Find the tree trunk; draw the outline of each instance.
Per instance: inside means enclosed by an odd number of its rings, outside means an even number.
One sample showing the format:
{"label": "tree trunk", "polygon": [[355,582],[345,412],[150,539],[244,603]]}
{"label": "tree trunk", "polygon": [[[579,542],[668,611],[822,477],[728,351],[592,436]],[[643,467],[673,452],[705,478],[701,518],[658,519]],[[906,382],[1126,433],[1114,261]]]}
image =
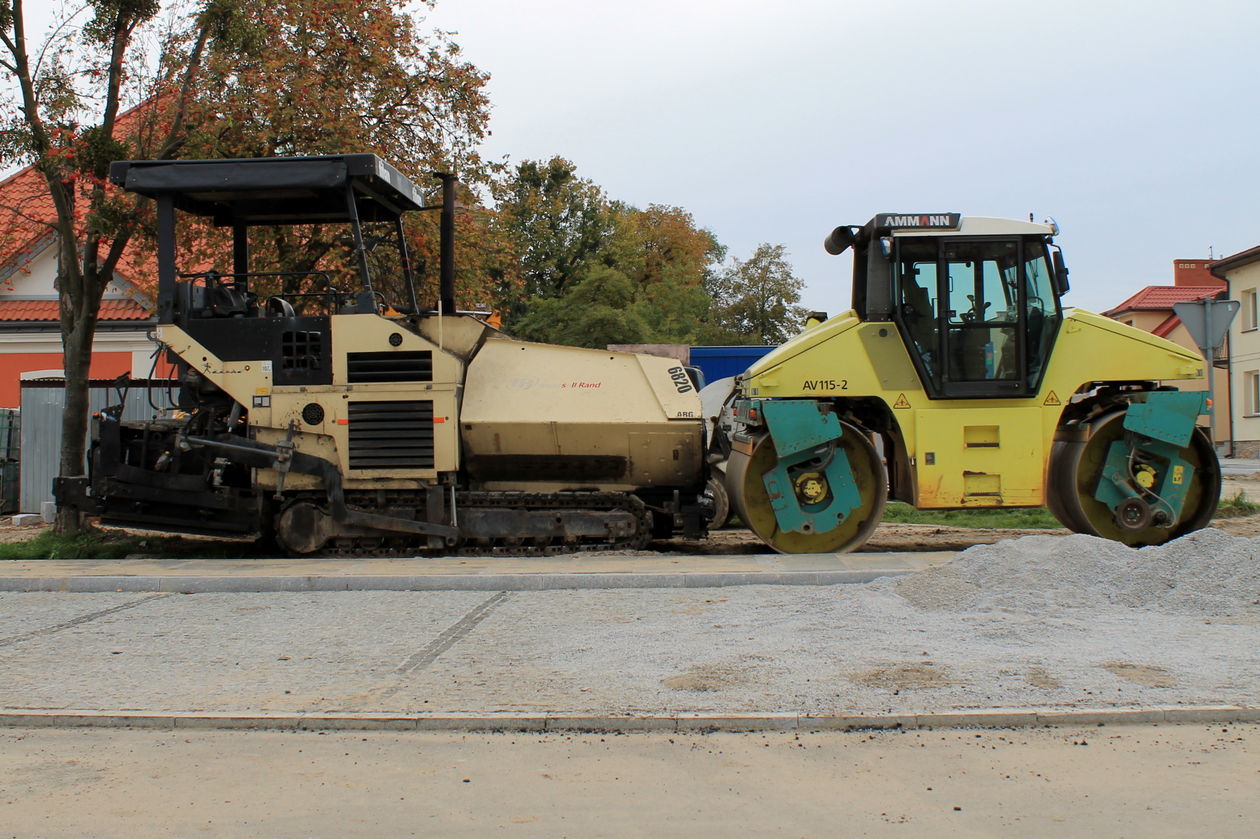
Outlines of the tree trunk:
{"label": "tree trunk", "polygon": [[[63,364],[65,391],[65,402],[62,420],[62,441],[59,473],[60,477],[76,477],[85,475],[85,452],[89,413],[89,376],[93,335],[99,309],[99,299],[81,301],[89,311],[80,313],[71,329],[63,332]],[[72,534],[83,528],[78,513],[71,509],[59,506],[56,525],[57,532]]]}

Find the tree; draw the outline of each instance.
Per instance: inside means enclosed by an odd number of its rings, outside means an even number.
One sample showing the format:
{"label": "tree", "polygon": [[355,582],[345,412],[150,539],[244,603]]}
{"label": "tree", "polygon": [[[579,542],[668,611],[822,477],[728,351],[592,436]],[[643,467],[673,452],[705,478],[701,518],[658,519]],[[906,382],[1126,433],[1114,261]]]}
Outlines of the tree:
{"label": "tree", "polygon": [[[203,82],[192,105],[192,123],[183,153],[188,157],[257,157],[372,152],[384,157],[423,188],[432,186],[437,201],[435,170],[456,173],[465,186],[460,200],[475,209],[475,196],[467,187],[486,183],[497,168],[484,162],[477,150],[486,133],[489,105],[485,92],[486,74],[462,59],[460,49],[443,31],[424,32],[405,0],[235,0],[230,38],[217,41],[208,52]],[[343,230],[338,227],[306,226],[265,231],[270,240],[257,250],[253,270],[292,272],[287,282],[273,290],[291,293],[308,290],[300,274],[317,269],[348,275]],[[405,221],[423,301],[437,298],[437,214],[413,214]],[[457,238],[468,265],[487,261],[481,250],[483,220],[464,214],[457,223]],[[459,292],[467,303],[487,300],[489,288],[468,271],[460,271]],[[393,301],[406,299],[394,288]]]}
{"label": "tree", "polygon": [[[83,475],[88,405],[88,375],[93,337],[103,294],[135,230],[136,201],[128,202],[106,188],[109,162],[131,156],[164,157],[173,151],[184,124],[189,90],[202,61],[204,46],[219,29],[218,3],[207,2],[190,24],[194,35],[180,72],[163,73],[164,91],[124,121],[120,117],[127,99],[144,95],[145,67],[133,47],[137,31],[157,16],[159,0],[92,0],[84,8],[92,17],[77,29],[62,29],[38,49],[38,62],[32,62],[22,0],[0,3],[0,40],[6,52],[0,64],[16,85],[16,100],[8,117],[2,154],[5,162],[34,163],[54,208],[59,261],[57,281],[66,391],[60,475]],[[76,529],[78,523],[59,516],[61,529]]]}
{"label": "tree", "polygon": [[515,268],[504,278],[500,293],[500,303],[509,322],[514,322],[525,316],[531,300],[561,297],[606,247],[613,236],[615,223],[609,202],[601,189],[590,181],[577,176],[574,164],[562,158],[555,157],[547,161],[524,161],[500,189],[497,207],[498,225],[515,250]]}
{"label": "tree", "polygon": [[[459,59],[458,48],[439,32],[424,37],[400,0],[187,0],[165,29],[158,26],[159,0],[87,0],[88,21],[77,24],[69,18],[31,56],[22,0],[0,0],[1,65],[17,89],[0,151],[4,163],[31,163],[41,175],[55,209],[60,261],[58,277],[66,391],[60,475],[82,476],[87,418],[87,375],[102,293],[150,210],[139,198],[121,195],[106,185],[109,162],[118,159],[377,151],[420,180],[434,169],[456,169],[474,181],[487,178],[490,170],[475,153],[488,117],[484,74]],[[255,269],[309,270],[339,245],[337,238],[315,227],[290,231],[259,252]],[[156,53],[136,41],[142,31],[161,39]],[[436,241],[435,225],[419,223],[411,229]]]}
{"label": "tree", "polygon": [[[517,257],[500,287],[500,306],[508,315],[509,329],[526,338],[601,347],[594,336],[613,333],[637,336],[602,342],[688,342],[696,332],[709,305],[704,286],[725,252],[710,232],[697,228],[691,215],[680,208],[653,204],[646,211],[609,199],[596,184],[578,176],[572,163],[558,157],[546,162],[527,162],[520,164],[500,193],[497,224]],[[590,322],[591,315],[580,301],[586,292],[575,287],[593,282],[603,289],[610,275],[599,270],[608,269],[629,283],[627,296],[618,295],[623,312],[601,318],[599,329],[573,328],[575,321]]]}
{"label": "tree", "polygon": [[595,348],[603,348],[610,344],[638,343],[649,340],[650,329],[633,304],[636,292],[634,283],[621,272],[607,266],[597,265],[589,268],[581,280],[573,284],[564,296],[537,300],[514,330],[520,337],[530,340]]}
{"label": "tree", "polygon": [[798,305],[803,282],[794,276],[783,246],[762,243],[748,261],[734,260],[732,266],[716,278],[711,290],[713,305],[710,315],[710,326],[705,335],[706,340],[716,343],[780,344],[803,328],[806,310]]}

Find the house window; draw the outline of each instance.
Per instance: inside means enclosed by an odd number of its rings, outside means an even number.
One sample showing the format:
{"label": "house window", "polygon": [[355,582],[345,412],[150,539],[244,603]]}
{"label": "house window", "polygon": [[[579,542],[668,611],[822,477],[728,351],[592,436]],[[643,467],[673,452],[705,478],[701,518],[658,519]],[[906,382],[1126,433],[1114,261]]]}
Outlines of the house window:
{"label": "house window", "polygon": [[1249,416],[1260,415],[1260,371],[1249,371],[1244,374],[1244,393],[1245,413]]}
{"label": "house window", "polygon": [[1258,309],[1257,291],[1255,288],[1244,290],[1241,297],[1242,309],[1242,327],[1243,331],[1247,331],[1256,330],[1260,323],[1260,319]]}

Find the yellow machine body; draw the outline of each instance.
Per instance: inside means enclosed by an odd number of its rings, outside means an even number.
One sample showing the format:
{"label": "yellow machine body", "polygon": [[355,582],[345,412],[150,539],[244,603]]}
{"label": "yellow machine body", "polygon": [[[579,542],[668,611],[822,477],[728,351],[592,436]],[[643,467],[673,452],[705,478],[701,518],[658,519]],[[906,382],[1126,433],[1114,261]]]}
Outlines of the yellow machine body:
{"label": "yellow machine body", "polygon": [[755,363],[742,377],[743,393],[754,397],[819,399],[873,397],[885,405],[899,427],[914,485],[900,499],[922,508],[1044,505],[1048,460],[1066,404],[1086,385],[1096,381],[1175,380],[1201,378],[1205,361],[1177,344],[1081,309],[1067,311],[1036,396],[1006,399],[929,399],[894,324],[862,322],[853,311],[837,315],[791,339]]}
{"label": "yellow machine body", "polygon": [[[270,444],[290,439],[295,449],[337,464],[347,490],[399,489],[437,482],[440,475],[468,468],[472,490],[549,492],[592,490],[628,491],[659,485],[687,485],[702,481],[702,435],[698,394],[679,363],[653,356],[533,343],[511,339],[471,316],[449,316],[427,320],[423,331],[413,331],[404,321],[375,314],[348,314],[329,317],[329,335],[338,350],[332,353],[332,383],[325,385],[276,385],[272,358],[225,362],[175,324],[160,326],[156,337],[181,358],[194,360],[199,374],[243,405],[250,405],[248,420],[254,440]],[[432,414],[432,466],[414,469],[355,456],[350,406],[363,402],[410,404],[420,401]],[[347,362],[358,353],[426,354],[431,360],[431,382],[353,382]],[[261,487],[313,488],[321,485],[318,477],[260,469],[255,476]]]}
{"label": "yellow machine body", "polygon": [[1203,377],[1206,363],[1198,355],[1161,338],[1081,310],[1063,309],[1059,301],[1068,289],[1066,265],[1055,241],[1057,224],[940,214],[883,214],[862,226],[837,227],[824,244],[833,255],[854,248],[853,310],[817,323],[765,356],[738,378],[727,408],[730,442],[715,453],[726,458],[724,487],[732,508],[769,546],[784,552],[852,551],[871,536],[890,497],[923,508],[1047,507],[1069,528],[1134,544],[1156,544],[1207,524],[1219,499],[1220,471],[1211,443],[1195,423],[1210,408],[1199,393],[1177,393],[1175,382]]}

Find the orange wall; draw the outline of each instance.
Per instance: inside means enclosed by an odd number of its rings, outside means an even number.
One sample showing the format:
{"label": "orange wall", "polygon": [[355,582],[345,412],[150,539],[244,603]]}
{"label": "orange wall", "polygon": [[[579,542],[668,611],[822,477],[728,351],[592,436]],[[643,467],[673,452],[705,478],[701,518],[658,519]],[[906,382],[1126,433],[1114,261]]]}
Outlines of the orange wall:
{"label": "orange wall", "polygon": [[[0,408],[20,408],[20,374],[28,371],[53,369],[60,370],[63,365],[62,353],[0,353]],[[98,352],[93,354],[89,374],[93,378],[111,379],[132,370],[132,354],[128,352]]]}

